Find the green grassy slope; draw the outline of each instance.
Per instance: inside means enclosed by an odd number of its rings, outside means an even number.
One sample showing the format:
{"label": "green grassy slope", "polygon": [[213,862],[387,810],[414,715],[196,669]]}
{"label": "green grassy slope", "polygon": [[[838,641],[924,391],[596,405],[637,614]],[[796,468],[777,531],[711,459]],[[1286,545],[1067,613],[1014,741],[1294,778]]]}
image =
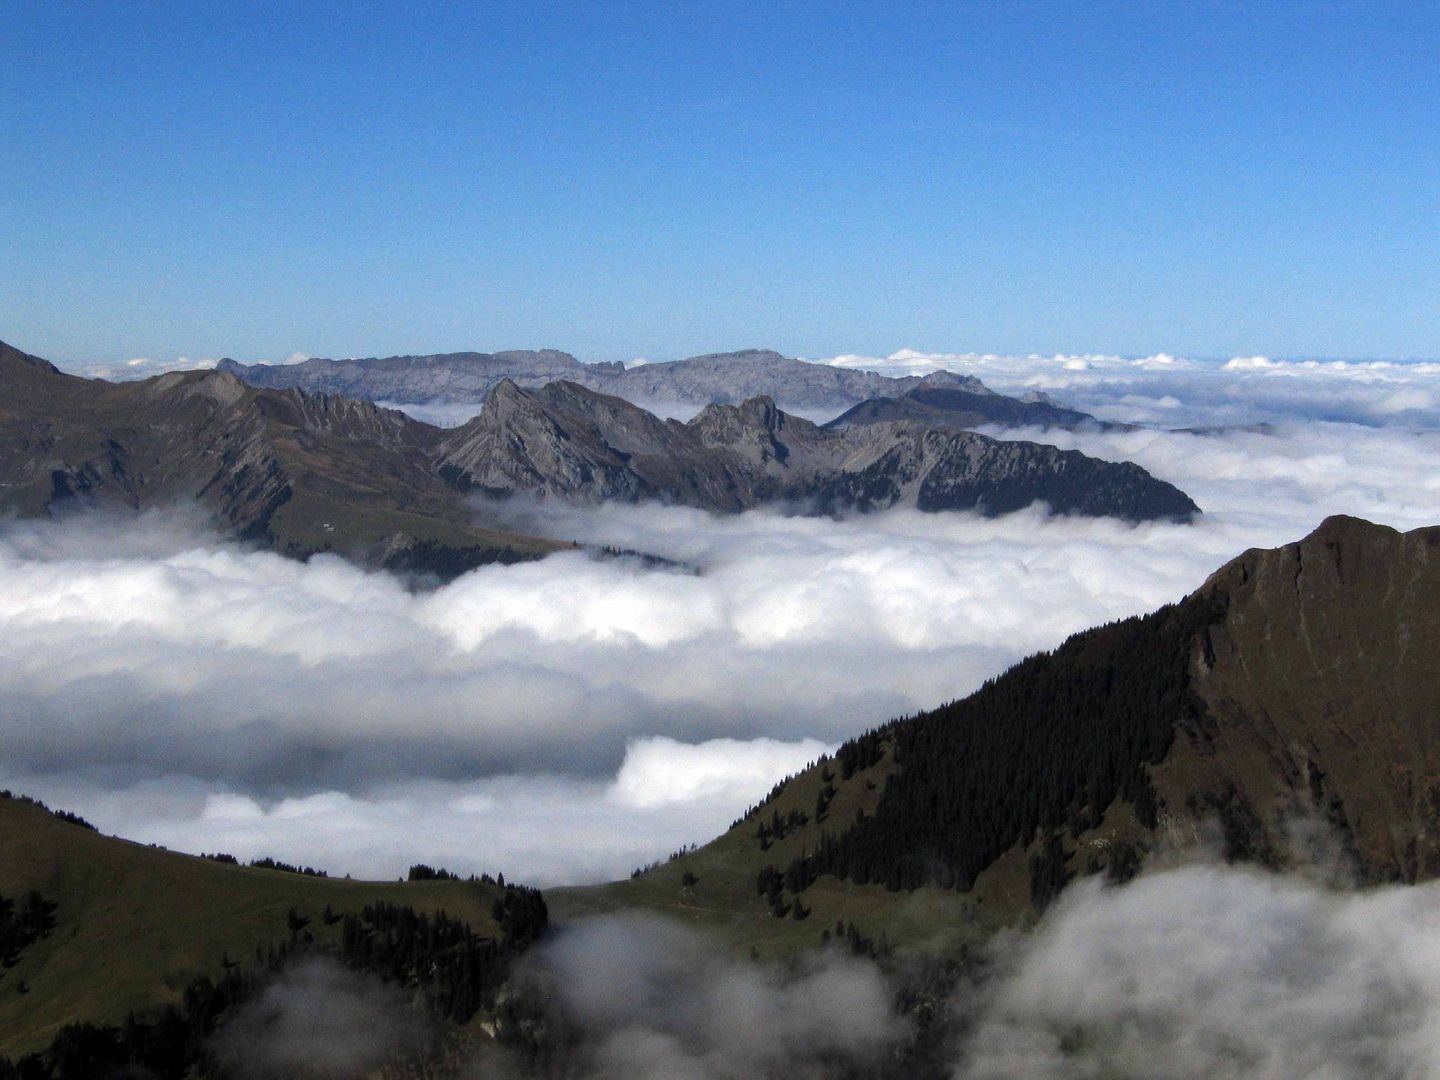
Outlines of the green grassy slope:
{"label": "green grassy slope", "polygon": [[466,919],[479,934],[495,934],[491,906],[498,893],[492,886],[458,882],[361,882],[234,866],[107,837],[61,820],[38,808],[16,800],[0,799],[0,894],[11,897],[33,888],[58,904],[56,930],[26,949],[16,967],[0,972],[0,1056],[14,1056],[44,1047],[62,1025],[73,1021],[120,1022],[126,1015],[177,1000],[185,984],[198,974],[220,975],[224,958],[242,962],[252,960],[257,945],[286,940],[289,909],[313,919],[309,928],[322,940],[340,927],[326,928],[320,916],[327,905],[339,914],[381,900]]}
{"label": "green grassy slope", "polygon": [[[824,832],[848,827],[858,812],[873,813],[892,767],[888,753],[881,761],[843,781],[834,762],[829,764],[836,793],[822,822],[815,821],[816,800],[823,786],[821,765],[791,777],[773,801],[708,844],[631,879],[599,885],[547,890],[545,896],[553,919],[564,921],[607,912],[644,911],[676,919],[717,934],[741,950],[753,950],[763,957],[786,956],[820,944],[822,931],[834,929],[837,920],[855,923],[862,935],[901,949],[944,954],[981,939],[1028,909],[1028,872],[1022,860],[993,869],[969,894],[925,888],[909,892],[892,892],[879,885],[860,885],[825,875],[801,895],[807,918],[776,917],[756,887],[757,874],[766,864],[782,870],[804,850],[814,850]],[[758,824],[777,812],[783,819],[793,810],[802,811],[811,819],[763,850],[757,835]],[[686,886],[687,872],[696,879]]]}

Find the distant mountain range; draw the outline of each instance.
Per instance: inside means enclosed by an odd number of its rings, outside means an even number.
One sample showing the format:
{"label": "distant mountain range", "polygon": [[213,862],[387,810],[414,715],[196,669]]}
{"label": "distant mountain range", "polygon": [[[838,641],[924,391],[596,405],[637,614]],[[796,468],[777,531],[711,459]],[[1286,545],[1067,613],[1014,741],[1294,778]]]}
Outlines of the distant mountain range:
{"label": "distant mountain range", "polygon": [[502,380],[470,422],[446,431],[370,403],[294,389],[275,390],[250,387],[226,371],[174,372],[139,382],[115,384],[66,375],[44,361],[0,344],[0,509],[40,515],[77,500],[142,507],[179,501],[202,503],[227,532],[296,556],[329,550],[391,568],[429,570],[445,578],[486,562],[534,557],[569,545],[478,526],[470,492],[500,495],[531,493],[577,502],[656,500],[728,513],[779,501],[813,513],[910,505],[925,510],[967,509],[996,515],[1043,500],[1058,512],[1141,520],[1190,518],[1199,510],[1185,494],[1130,463],[1113,463],[1035,443],[1005,441],[910,421],[878,421],[827,430],[782,412],[768,398],[708,407],[688,423],[662,419],[622,399],[562,380],[531,391]]}
{"label": "distant mountain range", "polygon": [[[1188,598],[1151,614],[1093,629],[1020,663],[964,700],[881,726],[791,779],[712,844],[620,884],[552,893],[552,905],[566,915],[633,906],[728,912],[715,920],[743,941],[787,939],[798,913],[819,929],[857,918],[870,935],[936,947],[969,939],[1045,906],[1069,880],[1091,873],[1126,881],[1156,847],[1210,843],[1225,858],[1284,868],[1311,856],[1352,869],[1361,882],[1415,882],[1440,877],[1440,685],[1431,668],[1440,650],[1440,526],[1403,533],[1354,518],[1331,517],[1303,540],[1276,549],[1248,551],[1221,568]],[[753,921],[765,910],[782,917],[768,934]]]}
{"label": "distant mountain range", "polygon": [[175,372],[138,382],[116,384],[66,375],[44,361],[0,343],[0,510],[31,516],[49,514],[75,503],[139,508],[199,503],[227,533],[297,557],[328,550],[397,569],[427,569],[449,576],[485,562],[535,557],[571,545],[479,527],[463,497],[437,475],[430,455],[440,431],[374,404],[296,391],[256,391],[227,374],[204,371]]}
{"label": "distant mountain range", "polygon": [[[582,363],[566,352],[539,350],[335,360],[313,359],[290,365],[245,365],[226,359],[218,367],[257,387],[301,389],[398,404],[478,403],[505,380],[524,388],[537,388],[559,379],[644,405],[739,404],[754,397],[769,397],[784,409],[812,412],[840,411],[875,398],[900,398],[913,391],[942,389],[963,395],[971,427],[981,424],[1073,428],[1100,424],[1092,416],[1058,406],[1042,395],[1024,400],[997,395],[975,378],[942,371],[923,376],[887,377],[878,373],[792,359],[770,350],[746,350],[629,367],[616,363]],[[885,419],[926,419],[897,412]],[[954,409],[940,406],[950,422],[955,418]]]}

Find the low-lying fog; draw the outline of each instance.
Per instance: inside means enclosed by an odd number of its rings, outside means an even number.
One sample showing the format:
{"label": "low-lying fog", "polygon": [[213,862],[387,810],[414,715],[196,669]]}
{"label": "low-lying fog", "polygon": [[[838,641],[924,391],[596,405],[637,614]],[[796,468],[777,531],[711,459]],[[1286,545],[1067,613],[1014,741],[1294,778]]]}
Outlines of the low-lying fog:
{"label": "low-lying fog", "polygon": [[[547,884],[605,878],[717,833],[777,780],[845,737],[890,717],[960,696],[1022,656],[1086,627],[1175,600],[1244,548],[1299,539],[1329,513],[1347,512],[1405,528],[1440,522],[1440,435],[1416,426],[1439,426],[1440,366],[1234,365],[1072,358],[1022,360],[943,361],[1005,389],[1051,388],[1061,400],[1113,418],[1186,426],[1271,420],[1274,433],[1028,434],[1100,456],[1132,459],[1191,494],[1206,513],[1191,527],[1048,518],[1038,508],[997,520],[899,511],[838,521],[757,512],[727,519],[682,509],[613,506],[591,511],[511,503],[503,512],[550,534],[656,553],[702,568],[698,574],[570,553],[523,566],[483,568],[431,593],[327,557],[302,564],[223,543],[180,512],[0,525],[0,783],[80,812],[107,831],[176,848],[281,858],[359,875],[396,876],[416,861]],[[908,354],[884,362],[920,370],[928,363]]]}
{"label": "low-lying fog", "polygon": [[[673,921],[638,915],[592,918],[562,929],[522,961],[515,983],[538,990],[547,1026],[567,1035],[560,1068],[533,1070],[501,1049],[479,1050],[467,1076],[521,1080],[561,1075],[582,1080],[704,1080],[852,1076],[948,1076],[955,1080],[1097,1080],[1103,1078],[1274,1080],[1399,1080],[1440,1075],[1440,884],[1352,891],[1331,873],[1276,875],[1254,868],[1192,862],[1174,867],[1156,866],[1122,889],[1089,879],[1069,888],[1032,933],[1000,934],[953,986],[919,979],[905,961],[885,966],[832,951],[811,953],[790,966],[747,961]],[[287,974],[229,1021],[216,1047],[245,1076],[358,1075],[422,1041],[414,1008],[402,993],[331,963],[314,961]],[[900,986],[921,987],[935,1024],[919,1059],[897,1057],[915,1048],[917,1013],[896,1008]]]}

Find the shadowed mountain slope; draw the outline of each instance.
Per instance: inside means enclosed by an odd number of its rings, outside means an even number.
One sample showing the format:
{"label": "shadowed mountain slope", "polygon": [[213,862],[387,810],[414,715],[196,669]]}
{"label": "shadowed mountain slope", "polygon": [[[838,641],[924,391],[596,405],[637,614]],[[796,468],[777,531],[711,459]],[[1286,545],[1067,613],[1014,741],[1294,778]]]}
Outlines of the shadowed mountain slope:
{"label": "shadowed mountain slope", "polygon": [[925,384],[893,397],[879,397],[860,403],[825,425],[832,430],[888,421],[914,421],[929,427],[950,430],[969,430],[983,426],[1058,428],[1070,430],[1129,430],[1130,426],[1100,421],[1088,414],[1061,406],[1042,395],[1026,399],[1013,398],[965,387]]}
{"label": "shadowed mountain slope", "polygon": [[456,572],[485,562],[537,556],[567,545],[476,527],[466,504],[435,474],[428,454],[440,431],[369,403],[295,391],[257,390],[222,372],[176,372],[139,382],[115,384],[71,376],[7,346],[0,346],[0,509],[33,517],[76,505],[114,506],[135,509],[162,504],[199,502],[226,532],[298,557],[326,550],[397,568]]}
{"label": "shadowed mountain slope", "polygon": [[13,900],[34,890],[54,906],[52,928],[20,951],[15,962],[0,969],[0,1057],[18,1055],[44,1047],[63,1025],[80,1021],[119,1025],[128,1015],[179,1002],[188,983],[199,975],[218,981],[228,966],[253,965],[258,951],[293,940],[298,924],[323,945],[338,945],[343,928],[339,917],[378,903],[398,904],[420,913],[444,912],[489,938],[501,935],[493,907],[507,890],[488,881],[425,880],[402,882],[365,882],[238,865],[131,843],[61,819],[21,799],[0,797],[0,896]]}

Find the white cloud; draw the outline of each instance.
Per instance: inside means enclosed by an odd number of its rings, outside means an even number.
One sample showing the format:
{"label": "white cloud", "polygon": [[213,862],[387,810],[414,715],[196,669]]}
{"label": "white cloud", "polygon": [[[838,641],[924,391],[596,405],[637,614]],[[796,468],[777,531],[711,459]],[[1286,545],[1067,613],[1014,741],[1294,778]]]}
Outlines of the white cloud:
{"label": "white cloud", "polygon": [[213,1050],[229,1074],[252,1080],[267,1080],[279,1076],[373,1076],[388,1063],[426,1049],[434,1034],[404,991],[373,976],[362,975],[329,958],[311,956],[285,969],[253,999],[245,1002],[228,1014],[213,1040]]}
{"label": "white cloud", "polygon": [[890,986],[874,964],[832,954],[805,956],[789,967],[748,963],[698,934],[665,919],[625,916],[585,920],[542,948],[529,969],[529,980],[541,989],[538,998],[565,1018],[557,1027],[575,1036],[566,1059],[571,1076],[636,1080],[737,1080],[742,1077],[837,1076],[842,1065],[869,1076],[903,1033]]}
{"label": "white cloud", "polygon": [[452,428],[462,425],[480,412],[483,404],[470,402],[458,403],[452,402],[404,403],[381,400],[375,403],[381,407],[401,411],[415,419],[442,428]]}
{"label": "white cloud", "polygon": [[955,1074],[956,1080],[987,1080],[1022,1076],[1057,1080],[1142,1075],[1158,1079],[1212,1076],[1265,1080],[1305,1076],[1339,1079],[1438,1075],[1440,1066],[1440,886],[1393,887],[1361,892],[1334,891],[1299,876],[1282,877],[1251,869],[1194,865],[1144,876],[1125,888],[1109,889],[1092,879],[1069,889],[1031,937],[1014,942],[1015,956],[1000,955],[1003,976],[989,989]]}
{"label": "white cloud", "polygon": [[1234,357],[1224,363],[1222,367],[1226,371],[1261,370],[1273,370],[1281,366],[1265,356],[1252,356],[1250,357]]}
{"label": "white cloud", "polygon": [[[103,361],[92,361],[60,366],[71,373],[91,378],[99,378],[115,381],[131,381],[155,376],[171,371],[212,369],[219,363],[220,357],[191,358],[183,355],[168,359],[137,357],[117,362]],[[311,358],[305,353],[295,352],[277,363],[284,365],[296,364]],[[261,359],[257,363],[271,363],[272,361]]]}
{"label": "white cloud", "polygon": [[822,754],[836,749],[813,739],[789,744],[766,738],[749,740],[719,739],[696,745],[683,744],[664,736],[631,742],[612,789],[613,798],[621,805],[641,810],[680,803],[709,802],[736,806],[759,800],[779,778],[800,771]]}
{"label": "white cloud", "polygon": [[72,373],[90,378],[99,378],[115,381],[131,381],[150,377],[174,370],[190,370],[215,368],[220,358],[207,358],[193,359],[182,355],[170,360],[161,360],[145,357],[138,357],[116,362],[99,361],[72,365],[64,368]]}

